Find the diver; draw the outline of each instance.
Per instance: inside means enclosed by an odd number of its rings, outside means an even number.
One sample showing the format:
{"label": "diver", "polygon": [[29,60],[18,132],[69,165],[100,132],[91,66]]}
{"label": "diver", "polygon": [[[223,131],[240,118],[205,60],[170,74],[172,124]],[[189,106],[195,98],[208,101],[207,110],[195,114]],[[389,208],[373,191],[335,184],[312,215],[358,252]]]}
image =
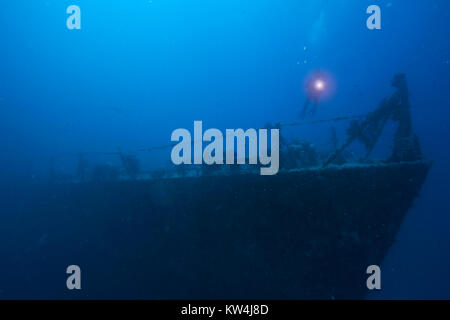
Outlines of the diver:
{"label": "diver", "polygon": [[[305,89],[306,89],[306,95],[307,95],[302,111],[300,115],[301,118],[305,118],[307,114],[314,115],[317,109],[318,103],[321,96],[325,88],[325,82],[322,77],[320,71],[317,71],[314,76],[310,77],[307,81]],[[312,107],[310,108],[311,103]]]}

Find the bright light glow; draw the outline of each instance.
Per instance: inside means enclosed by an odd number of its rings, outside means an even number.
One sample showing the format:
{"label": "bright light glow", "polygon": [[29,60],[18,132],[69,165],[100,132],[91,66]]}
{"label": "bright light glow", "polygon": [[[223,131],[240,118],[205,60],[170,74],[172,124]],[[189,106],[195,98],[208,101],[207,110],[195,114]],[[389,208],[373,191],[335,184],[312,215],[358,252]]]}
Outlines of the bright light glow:
{"label": "bright light glow", "polygon": [[324,89],[325,85],[325,83],[321,80],[316,80],[315,82],[315,86],[316,90],[322,91]]}
{"label": "bright light glow", "polygon": [[336,89],[336,83],[332,74],[327,71],[320,69],[322,70],[314,70],[307,74],[303,81],[303,87],[305,96],[309,99],[313,99],[318,100],[320,99],[320,103],[327,101],[334,96]]}

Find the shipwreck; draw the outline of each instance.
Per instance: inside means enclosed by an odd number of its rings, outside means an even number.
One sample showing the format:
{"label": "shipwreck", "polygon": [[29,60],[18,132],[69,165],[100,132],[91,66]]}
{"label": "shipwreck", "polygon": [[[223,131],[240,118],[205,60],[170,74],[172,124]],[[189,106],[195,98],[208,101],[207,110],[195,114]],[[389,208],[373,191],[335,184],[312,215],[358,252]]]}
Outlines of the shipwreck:
{"label": "shipwreck", "polygon": [[[412,128],[406,76],[398,73],[392,83],[397,91],[371,113],[350,123],[346,142],[324,155],[317,154],[309,144],[283,144],[280,153],[280,170],[276,176],[261,176],[256,168],[231,166],[202,166],[193,170],[179,167],[172,172],[140,173],[136,159],[120,153],[124,166],[120,169],[104,166],[94,168],[90,177],[81,154],[76,175],[68,179],[52,171],[52,182],[44,184],[29,184],[26,199],[16,206],[17,216],[7,225],[2,225],[1,236],[24,250],[7,253],[10,258],[2,275],[12,279],[19,288],[2,288],[13,297],[72,298],[75,294],[65,288],[65,267],[74,264],[79,265],[83,275],[83,289],[74,296],[78,298],[185,299],[362,299],[368,294],[366,268],[370,265],[380,265],[394,241],[403,219],[419,193],[432,163],[423,156],[418,138]],[[398,122],[392,155],[383,161],[370,160],[370,155],[388,119]],[[351,162],[346,157],[346,148],[357,139],[365,145],[366,153],[362,158]],[[10,187],[4,191],[11,198],[24,193],[23,187]]]}

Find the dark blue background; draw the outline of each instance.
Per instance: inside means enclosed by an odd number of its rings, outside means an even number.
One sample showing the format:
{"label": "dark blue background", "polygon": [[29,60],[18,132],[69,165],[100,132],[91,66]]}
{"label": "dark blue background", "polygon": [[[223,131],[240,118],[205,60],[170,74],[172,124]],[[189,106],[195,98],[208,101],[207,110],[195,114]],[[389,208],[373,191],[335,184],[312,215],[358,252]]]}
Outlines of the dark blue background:
{"label": "dark blue background", "polygon": [[[383,265],[382,291],[368,297],[373,298],[450,298],[449,168],[450,113],[448,100],[450,92],[450,47],[448,39],[449,2],[445,0],[347,0],[272,1],[232,0],[201,1],[165,0],[102,1],[98,0],[48,1],[2,0],[0,6],[0,159],[2,179],[41,178],[47,174],[49,157],[57,153],[87,151],[114,151],[119,147],[130,150],[168,143],[173,130],[180,127],[192,129],[193,120],[203,120],[205,127],[230,128],[262,127],[268,121],[296,121],[304,98],[303,79],[316,68],[327,70],[335,77],[336,89],[332,98],[320,105],[316,118],[323,119],[339,116],[365,113],[375,108],[382,98],[392,93],[389,81],[396,72],[405,72],[409,79],[414,128],[421,140],[424,153],[435,162],[421,195],[407,216],[395,244]],[[289,130],[288,136],[315,140],[320,145],[330,128],[326,126],[307,126]],[[369,31],[366,27],[366,7],[376,3],[382,8],[382,30]],[[66,7],[71,4],[80,5],[82,13],[82,30],[66,29]],[[168,150],[153,155],[143,155],[145,168],[164,167],[171,163]],[[391,146],[387,137],[380,141],[379,154]],[[8,208],[1,208],[0,219],[8,219]],[[7,297],[7,292],[0,291],[0,298]]]}

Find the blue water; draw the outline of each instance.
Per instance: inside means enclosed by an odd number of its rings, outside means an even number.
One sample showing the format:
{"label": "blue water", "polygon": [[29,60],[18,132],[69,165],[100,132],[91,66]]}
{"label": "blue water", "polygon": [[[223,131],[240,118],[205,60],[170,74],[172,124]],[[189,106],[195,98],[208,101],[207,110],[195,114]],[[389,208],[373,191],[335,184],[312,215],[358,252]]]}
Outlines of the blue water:
{"label": "blue water", "polygon": [[[169,143],[172,131],[180,127],[192,130],[194,120],[202,120],[206,128],[261,128],[267,122],[296,121],[305,97],[303,81],[311,71],[323,69],[333,76],[335,86],[333,95],[319,105],[315,119],[364,114],[376,108],[381,99],[393,93],[389,81],[396,72],[405,72],[408,78],[414,129],[421,141],[424,154],[435,162],[419,197],[405,219],[395,243],[383,264],[382,291],[370,294],[368,298],[450,298],[450,216],[449,190],[450,132],[450,45],[448,38],[450,3],[446,0],[328,0],[251,1],[247,0],[151,0],[115,1],[85,0],[58,1],[54,0],[3,0],[0,4],[0,175],[3,181],[44,180],[48,174],[49,160],[53,155],[89,151],[135,150]],[[319,145],[328,134],[328,126],[304,126],[289,130],[288,136],[316,140]],[[170,151],[164,150],[151,155],[142,154],[142,166],[148,169],[170,166]],[[367,30],[365,9],[372,4],[380,5],[382,12],[382,30]],[[66,8],[72,4],[80,6],[82,14],[81,30],[68,30]],[[375,153],[380,155],[391,146],[391,140],[383,136]],[[63,160],[58,169],[70,172],[71,161]],[[11,219],[5,206],[0,211],[0,219]],[[347,124],[337,124],[341,140]],[[0,298],[8,298],[8,293],[3,291],[0,282]],[[0,261],[8,261],[9,256],[1,256]],[[12,251],[15,243],[7,244]]]}

